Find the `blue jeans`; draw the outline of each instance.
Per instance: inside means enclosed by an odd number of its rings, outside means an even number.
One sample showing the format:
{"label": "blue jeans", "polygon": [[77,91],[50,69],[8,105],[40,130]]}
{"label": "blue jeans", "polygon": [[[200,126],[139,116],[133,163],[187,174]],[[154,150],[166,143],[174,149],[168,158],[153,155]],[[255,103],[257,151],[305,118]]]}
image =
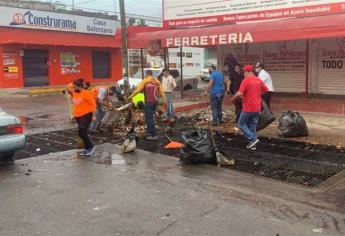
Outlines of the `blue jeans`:
{"label": "blue jeans", "polygon": [[175,116],[174,109],[173,110],[172,96],[172,92],[165,92],[166,99],[167,101],[166,100],[167,104],[167,109],[166,113],[167,117]]}
{"label": "blue jeans", "polygon": [[256,140],[257,138],[256,132],[256,128],[258,123],[259,115],[259,113],[254,113],[242,112],[239,119],[238,124],[238,125],[240,129],[243,133],[246,139],[250,142],[252,142]]}
{"label": "blue jeans", "polygon": [[144,113],[145,115],[145,119],[147,126],[147,135],[151,136],[153,137],[157,135],[156,128],[155,129],[154,115],[157,105],[156,103],[145,103]]}
{"label": "blue jeans", "polygon": [[222,102],[224,97],[224,93],[216,93],[218,94],[211,95],[211,105],[213,120],[214,123],[218,123],[223,122],[222,109]]}
{"label": "blue jeans", "polygon": [[96,131],[102,120],[105,114],[104,110],[104,106],[101,104],[97,103],[96,114],[96,122],[92,122],[90,128],[92,131]]}

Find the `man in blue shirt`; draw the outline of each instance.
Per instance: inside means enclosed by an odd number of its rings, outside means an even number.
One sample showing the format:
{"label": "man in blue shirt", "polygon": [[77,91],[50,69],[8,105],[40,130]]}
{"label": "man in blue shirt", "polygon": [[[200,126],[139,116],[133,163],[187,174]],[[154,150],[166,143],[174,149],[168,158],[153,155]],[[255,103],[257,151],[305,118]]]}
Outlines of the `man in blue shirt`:
{"label": "man in blue shirt", "polygon": [[212,65],[209,67],[210,77],[210,81],[207,88],[205,92],[207,93],[210,92],[211,107],[212,111],[213,121],[212,125],[216,126],[222,123],[223,123],[222,108],[222,103],[224,96],[225,92],[224,81],[224,76],[222,72],[218,71],[217,72],[216,66]]}

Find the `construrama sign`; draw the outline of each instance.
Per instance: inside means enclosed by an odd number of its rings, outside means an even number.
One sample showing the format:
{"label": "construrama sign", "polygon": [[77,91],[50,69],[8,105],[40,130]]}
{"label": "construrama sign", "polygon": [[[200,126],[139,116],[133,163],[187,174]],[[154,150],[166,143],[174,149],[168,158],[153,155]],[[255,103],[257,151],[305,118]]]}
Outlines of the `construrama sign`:
{"label": "construrama sign", "polygon": [[45,30],[66,31],[73,32],[94,34],[109,35],[115,35],[116,29],[120,24],[116,21],[96,18],[73,15],[48,12],[24,9],[18,8],[4,7],[0,6],[0,26],[23,28],[38,29]]}
{"label": "construrama sign", "polygon": [[172,28],[178,27],[204,25],[221,24],[233,22],[250,21],[267,20],[284,18],[310,16],[332,14],[342,13],[345,12],[345,0],[221,0],[217,1],[203,0],[163,0],[164,8],[164,26]]}

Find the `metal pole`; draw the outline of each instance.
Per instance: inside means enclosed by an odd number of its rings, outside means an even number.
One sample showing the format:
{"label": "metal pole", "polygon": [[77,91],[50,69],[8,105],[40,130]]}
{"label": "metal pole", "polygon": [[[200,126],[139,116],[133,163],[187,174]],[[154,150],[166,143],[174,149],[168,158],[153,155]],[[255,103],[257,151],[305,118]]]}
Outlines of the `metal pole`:
{"label": "metal pole", "polygon": [[145,77],[144,72],[144,62],[143,49],[140,49],[141,63],[141,68],[142,78],[144,81],[144,75]]}
{"label": "metal pole", "polygon": [[124,76],[125,95],[128,96],[129,94],[129,82],[128,78],[129,74],[128,61],[128,57],[127,38],[127,28],[125,10],[125,5],[124,0],[119,0],[120,9],[121,21],[121,28],[122,48],[122,56],[123,60]]}
{"label": "metal pole", "polygon": [[183,89],[184,89],[183,78],[183,59],[182,55],[183,49],[181,45],[180,50],[180,63],[181,67],[180,76],[181,79],[180,80],[181,98],[185,97],[184,96],[184,92]]}
{"label": "metal pole", "polygon": [[310,55],[309,57],[310,49],[310,41],[308,38],[306,41],[306,74],[305,91],[305,96],[307,97],[309,93],[309,65]]}
{"label": "metal pole", "polygon": [[75,2],[76,1],[72,0],[72,9],[73,13],[75,9]]}

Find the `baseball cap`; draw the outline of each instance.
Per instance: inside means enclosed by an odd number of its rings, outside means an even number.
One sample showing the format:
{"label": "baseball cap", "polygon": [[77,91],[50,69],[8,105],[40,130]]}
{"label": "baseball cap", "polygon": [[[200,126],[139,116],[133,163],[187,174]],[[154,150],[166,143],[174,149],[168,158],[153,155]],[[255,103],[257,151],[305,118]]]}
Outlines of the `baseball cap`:
{"label": "baseball cap", "polygon": [[254,70],[253,66],[251,65],[246,65],[245,67],[244,65],[243,71],[250,71],[250,72]]}

